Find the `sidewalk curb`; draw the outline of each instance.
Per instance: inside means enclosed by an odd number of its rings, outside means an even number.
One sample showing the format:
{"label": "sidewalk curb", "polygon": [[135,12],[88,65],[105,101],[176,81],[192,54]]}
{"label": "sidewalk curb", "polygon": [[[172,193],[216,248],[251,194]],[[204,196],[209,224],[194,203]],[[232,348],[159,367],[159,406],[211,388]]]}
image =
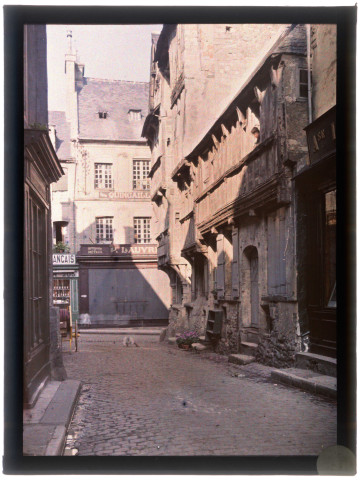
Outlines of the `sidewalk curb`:
{"label": "sidewalk curb", "polygon": [[[271,378],[284,384],[299,388],[314,394],[321,395],[331,398],[336,399],[337,397],[337,389],[330,385],[325,384],[318,381],[318,379],[325,379],[326,376],[316,376],[309,378],[303,378],[289,372],[278,370],[273,370],[271,373]],[[334,378],[332,377],[326,377],[329,378]]]}
{"label": "sidewalk curb", "polygon": [[63,426],[57,426],[51,440],[49,442],[45,452],[45,456],[62,456],[62,455],[65,445],[66,430],[68,430]]}
{"label": "sidewalk curb", "polygon": [[[44,413],[41,409],[40,403],[35,405],[29,417],[31,419],[32,416],[37,417],[37,421],[25,421],[23,425],[23,455],[28,456],[62,456],[66,441],[66,435],[80,392],[81,386],[81,382],[76,380],[65,380],[59,385],[48,404]],[[43,393],[46,397],[46,386]],[[47,386],[51,389],[51,383]]]}
{"label": "sidewalk curb", "polygon": [[160,336],[161,332],[161,328],[160,330],[149,330],[151,331],[143,330],[124,330],[122,329],[109,331],[108,329],[79,329],[78,331],[80,335],[93,334],[99,334],[104,335],[102,334],[111,335],[149,335]]}

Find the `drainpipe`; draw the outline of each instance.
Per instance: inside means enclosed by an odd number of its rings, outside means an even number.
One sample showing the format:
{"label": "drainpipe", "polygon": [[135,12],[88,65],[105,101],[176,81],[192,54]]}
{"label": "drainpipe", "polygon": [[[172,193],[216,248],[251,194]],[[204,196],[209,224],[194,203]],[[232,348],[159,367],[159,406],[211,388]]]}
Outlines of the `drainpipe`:
{"label": "drainpipe", "polygon": [[312,100],[311,79],[311,46],[310,48],[311,42],[311,28],[310,24],[306,25],[307,47],[307,64],[308,86],[308,108],[309,124],[313,123],[312,122]]}

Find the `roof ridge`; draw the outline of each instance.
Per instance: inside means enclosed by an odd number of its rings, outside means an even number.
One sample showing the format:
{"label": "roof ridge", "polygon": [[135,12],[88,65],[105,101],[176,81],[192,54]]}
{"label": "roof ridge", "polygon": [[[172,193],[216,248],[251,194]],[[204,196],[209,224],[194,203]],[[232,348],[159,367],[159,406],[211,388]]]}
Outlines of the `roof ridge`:
{"label": "roof ridge", "polygon": [[129,80],[111,79],[105,79],[93,77],[83,77],[88,80],[93,80],[105,82],[119,82],[124,83],[141,84],[147,84],[150,82],[140,81]]}

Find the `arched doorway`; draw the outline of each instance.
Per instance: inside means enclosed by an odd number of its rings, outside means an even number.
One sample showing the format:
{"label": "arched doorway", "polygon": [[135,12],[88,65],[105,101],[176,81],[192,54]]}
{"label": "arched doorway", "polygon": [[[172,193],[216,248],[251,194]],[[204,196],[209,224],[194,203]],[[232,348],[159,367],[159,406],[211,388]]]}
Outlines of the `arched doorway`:
{"label": "arched doorway", "polygon": [[243,251],[242,262],[242,322],[244,327],[248,327],[259,328],[259,280],[258,257],[257,247],[249,246]]}

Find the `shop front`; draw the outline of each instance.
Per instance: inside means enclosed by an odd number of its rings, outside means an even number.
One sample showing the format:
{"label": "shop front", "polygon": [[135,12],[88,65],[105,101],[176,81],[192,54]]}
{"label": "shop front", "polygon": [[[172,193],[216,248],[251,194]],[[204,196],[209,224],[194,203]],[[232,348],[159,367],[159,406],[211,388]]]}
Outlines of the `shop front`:
{"label": "shop front", "polygon": [[305,317],[309,329],[310,351],[317,354],[336,357],[336,220],[336,107],[334,107],[306,127],[309,156],[308,164],[296,177],[297,197],[298,213],[297,211],[298,232],[297,236],[298,250],[300,305],[300,317]]}
{"label": "shop front", "polygon": [[71,336],[73,330],[76,330],[76,326],[79,318],[79,296],[78,291],[79,271],[79,267],[76,263],[76,256],[73,254],[59,253],[53,253],[53,305],[59,308],[61,330]]}
{"label": "shop front", "polygon": [[79,325],[86,327],[143,326],[159,326],[168,324],[168,311],[170,304],[170,290],[168,276],[157,268],[157,246],[150,244],[125,244],[121,245],[95,244],[91,245],[82,245],[77,255],[77,260],[79,264],[79,298],[80,314]]}

